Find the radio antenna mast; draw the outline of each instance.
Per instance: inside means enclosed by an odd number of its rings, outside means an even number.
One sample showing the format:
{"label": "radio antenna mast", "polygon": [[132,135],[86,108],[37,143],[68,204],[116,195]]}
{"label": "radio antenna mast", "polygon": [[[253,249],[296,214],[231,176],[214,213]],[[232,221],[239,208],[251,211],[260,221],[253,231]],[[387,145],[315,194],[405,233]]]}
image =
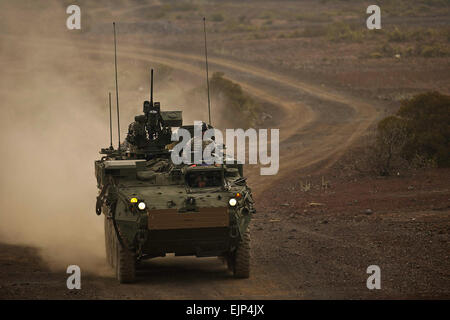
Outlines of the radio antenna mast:
{"label": "radio antenna mast", "polygon": [[120,122],[119,103],[118,85],[117,66],[117,59],[116,40],[116,33],[115,22],[113,22],[114,40],[114,50],[115,70],[115,77],[116,97],[117,114],[118,128],[118,149],[120,153]]}
{"label": "radio antenna mast", "polygon": [[111,151],[113,149],[112,138],[112,119],[111,102],[111,92],[109,92],[109,110],[110,126],[110,147]]}
{"label": "radio antenna mast", "polygon": [[153,106],[153,69],[151,69],[151,81],[150,96],[150,105]]}
{"label": "radio antenna mast", "polygon": [[208,109],[209,125],[211,125],[211,114],[210,109],[211,111],[210,94],[209,82],[208,65],[207,47],[206,34],[206,19],[207,18],[203,17],[204,31],[204,39],[205,49],[206,67],[206,75],[207,85],[208,103]]}

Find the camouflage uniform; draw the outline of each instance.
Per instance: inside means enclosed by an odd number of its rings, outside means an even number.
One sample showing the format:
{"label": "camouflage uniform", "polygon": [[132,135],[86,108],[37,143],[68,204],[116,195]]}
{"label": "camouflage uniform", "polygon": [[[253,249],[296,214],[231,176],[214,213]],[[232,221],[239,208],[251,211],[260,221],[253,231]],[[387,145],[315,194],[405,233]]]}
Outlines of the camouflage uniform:
{"label": "camouflage uniform", "polygon": [[126,140],[128,143],[138,148],[144,147],[148,141],[147,134],[145,127],[145,124],[146,118],[144,115],[140,115],[135,117],[135,121],[129,125],[128,134]]}

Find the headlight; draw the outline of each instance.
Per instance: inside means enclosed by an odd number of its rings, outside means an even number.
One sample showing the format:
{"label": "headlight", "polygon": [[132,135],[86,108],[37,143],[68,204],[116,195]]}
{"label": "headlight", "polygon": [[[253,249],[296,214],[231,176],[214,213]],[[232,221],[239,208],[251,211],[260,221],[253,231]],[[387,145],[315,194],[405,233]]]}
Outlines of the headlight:
{"label": "headlight", "polygon": [[146,208],[146,204],[143,202],[139,202],[138,206],[139,210],[144,210]]}
{"label": "headlight", "polygon": [[238,201],[234,198],[231,198],[229,201],[229,205],[233,207],[236,206],[237,202]]}

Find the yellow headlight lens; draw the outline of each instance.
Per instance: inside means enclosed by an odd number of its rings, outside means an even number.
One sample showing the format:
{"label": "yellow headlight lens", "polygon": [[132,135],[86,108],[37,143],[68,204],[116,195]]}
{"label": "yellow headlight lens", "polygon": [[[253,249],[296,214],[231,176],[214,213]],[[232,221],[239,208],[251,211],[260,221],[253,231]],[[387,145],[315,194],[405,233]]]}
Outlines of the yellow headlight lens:
{"label": "yellow headlight lens", "polygon": [[138,201],[138,199],[134,197],[135,198],[131,198],[130,201],[132,203],[137,203]]}

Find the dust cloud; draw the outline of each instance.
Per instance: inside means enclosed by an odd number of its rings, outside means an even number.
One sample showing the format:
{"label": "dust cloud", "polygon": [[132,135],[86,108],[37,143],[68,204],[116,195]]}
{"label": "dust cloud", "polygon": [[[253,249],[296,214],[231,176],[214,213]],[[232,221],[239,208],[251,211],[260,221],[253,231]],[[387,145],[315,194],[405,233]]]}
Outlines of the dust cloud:
{"label": "dust cloud", "polygon": [[[82,270],[102,274],[110,274],[112,270],[105,264],[103,218],[95,215],[95,201],[97,190],[94,172],[94,161],[100,157],[99,148],[109,146],[109,114],[107,100],[107,91],[114,93],[114,77],[113,52],[105,54],[105,43],[113,48],[111,33],[85,36],[77,31],[68,31],[65,25],[67,17],[64,2],[56,1],[21,1],[0,2],[0,67],[2,71],[0,78],[0,145],[2,149],[0,168],[0,242],[37,247],[45,262],[54,270],[65,270],[69,264],[79,265]],[[148,99],[149,67],[155,68],[155,101],[161,101],[162,110],[183,110],[186,124],[198,120],[207,120],[206,91],[204,99],[192,99],[192,90],[204,85],[204,79],[192,79],[191,75],[151,62],[151,57],[144,62],[121,55],[121,37],[119,23],[118,44],[119,79],[121,114],[121,140],[125,138],[127,127],[135,115],[142,112],[142,101]],[[114,146],[117,144],[117,128],[114,120],[113,131]],[[114,16],[110,13],[101,23],[109,25]],[[96,38],[101,38],[102,49],[95,53],[95,45],[100,45]],[[83,50],[81,43],[87,39],[89,50]],[[188,101],[192,104],[184,108],[180,107]]]}
{"label": "dust cloud", "polygon": [[[40,43],[40,39],[66,32],[64,8],[57,1],[42,3],[20,1],[14,5],[12,1],[0,5],[2,35],[0,39],[0,66],[2,71],[0,78],[0,123],[1,127],[0,144],[2,150],[0,163],[0,242],[37,247],[45,261],[53,269],[64,269],[71,264],[80,265],[80,269],[103,274],[107,269],[104,257],[103,219],[95,215],[94,205],[97,193],[94,172],[94,160],[99,157],[98,152],[100,147],[109,145],[106,97],[102,100],[92,92],[97,87],[93,82],[91,66],[85,64],[85,57],[78,52],[76,46],[61,48]],[[98,74],[103,75],[101,67]]]}
{"label": "dust cloud", "polygon": [[[65,23],[67,16],[64,5],[59,1],[22,1],[0,2],[0,67],[2,71],[0,78],[0,145],[2,149],[0,168],[0,242],[36,247],[47,264],[54,270],[65,270],[69,264],[79,265],[82,270],[106,275],[112,272],[105,262],[103,226],[103,218],[95,215],[95,201],[97,190],[93,162],[100,157],[99,148],[109,146],[109,114],[106,94],[112,91],[114,103],[114,70],[112,50],[110,54],[105,54],[104,46],[97,54],[91,50],[97,45],[95,34],[85,38],[81,32],[67,30]],[[192,80],[190,76],[167,67],[151,63],[150,56],[148,61],[139,61],[121,56],[121,36],[119,31],[118,38],[118,52],[121,117],[121,140],[125,138],[127,127],[135,115],[142,112],[142,101],[148,99],[149,73],[150,66],[155,68],[155,99],[161,102],[162,110],[184,110],[185,124],[197,119],[206,120],[206,91],[204,100],[184,108],[180,106],[187,101],[196,101],[185,97],[195,88],[203,84],[200,79]],[[102,42],[112,46],[112,35],[100,34]],[[117,145],[117,127],[114,119],[113,132],[114,145]],[[83,51],[81,44],[86,38],[91,49]],[[108,25],[114,17],[108,16]]]}

